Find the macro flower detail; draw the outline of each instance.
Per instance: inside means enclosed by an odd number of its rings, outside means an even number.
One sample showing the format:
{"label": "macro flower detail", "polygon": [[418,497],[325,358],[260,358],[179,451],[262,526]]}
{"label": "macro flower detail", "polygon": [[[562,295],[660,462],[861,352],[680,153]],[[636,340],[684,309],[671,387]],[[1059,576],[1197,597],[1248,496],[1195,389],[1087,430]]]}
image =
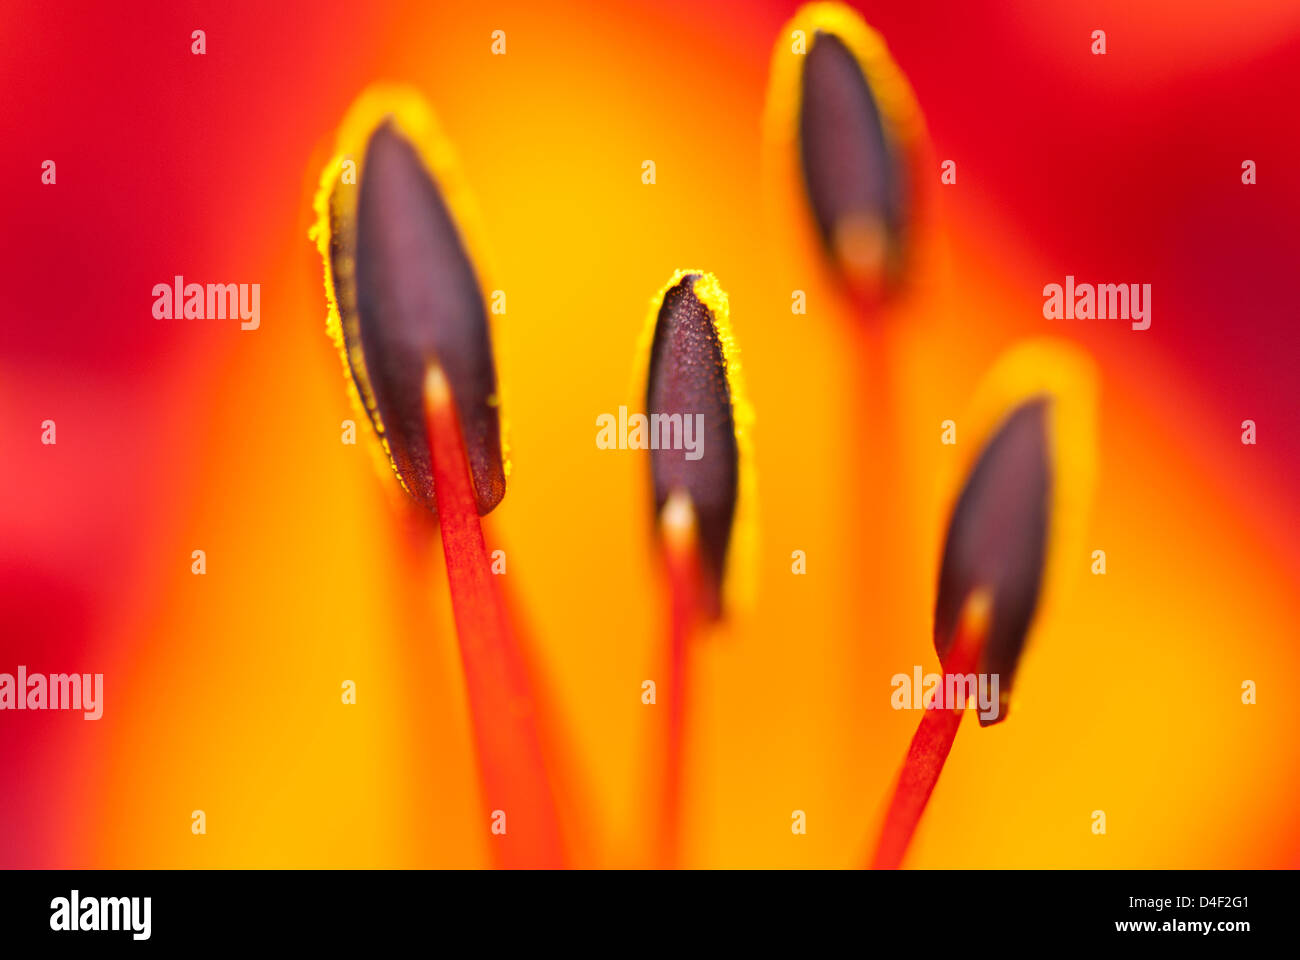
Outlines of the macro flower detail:
{"label": "macro flower detail", "polygon": [[815,245],[851,294],[862,303],[876,304],[898,289],[915,254],[916,236],[920,231],[919,198],[920,157],[925,139],[920,113],[906,79],[890,55],[882,37],[848,7],[837,3],[814,3],[801,8],[780,33],[773,56],[765,126],[770,166],[775,170],[769,190],[781,195],[780,221],[786,229],[802,221],[797,246]]}
{"label": "macro flower detail", "polygon": [[[167,886],[239,886],[183,921],[160,899],[158,936],[243,939],[266,918],[289,939],[411,937],[410,879],[372,872],[512,868],[747,870],[894,868],[1022,872],[946,899],[882,878],[881,922],[898,930],[997,924],[999,947],[1046,924],[1071,938],[1268,924],[1266,887],[1300,864],[1300,703],[1288,683],[1300,673],[1300,434],[1290,236],[1300,205],[1300,126],[1286,121],[1300,76],[1300,1],[915,4],[909,0],[758,0],[746,4],[290,3],[166,4],[128,18],[101,4],[4,3],[8,122],[5,348],[0,353],[0,770],[0,868],[64,872],[46,898],[0,897],[15,933],[125,941],[130,890],[66,872],[167,869]],[[439,897],[465,928],[525,915],[518,902]],[[1134,879],[1128,869],[1236,870],[1227,890]],[[1067,896],[1064,870],[1101,877],[1090,897]]]}
{"label": "macro flower detail", "polygon": [[935,613],[934,643],[941,662],[946,662],[954,644],[960,617],[973,593],[985,590],[990,606],[987,633],[977,662],[980,673],[999,676],[1000,704],[995,716],[979,718],[983,726],[1004,720],[1013,676],[1036,608],[1045,557],[1051,482],[1049,463],[1046,410],[1049,398],[1033,398],[1013,411],[985,447],[953,511],[944,548]]}
{"label": "macro flower detail", "polygon": [[504,496],[506,465],[503,458],[496,377],[486,305],[462,219],[469,219],[468,201],[431,113],[416,94],[400,89],[376,88],[360,97],[340,131],[338,154],[323,173],[313,234],[324,261],[331,307],[330,328],[360,400],[404,489],[418,502],[434,511],[433,472],[425,436],[423,392],[427,362],[436,359],[449,383],[464,436],[479,515],[487,514]]}
{"label": "macro flower detail", "polygon": [[657,445],[650,458],[655,514],[659,517],[675,493],[689,503],[700,550],[703,608],[713,617],[721,616],[723,583],[741,483],[741,457],[737,408],[733,395],[738,368],[729,328],[728,298],[712,275],[696,271],[679,271],[652,304],[653,325],[645,408],[653,423],[662,419],[664,432],[685,431],[688,419],[701,423],[699,459],[693,459],[671,443]]}
{"label": "macro flower detail", "polygon": [[529,677],[502,590],[492,573],[480,518],[501,501],[505,475],[490,334],[469,233],[461,225],[474,219],[445,142],[419,95],[401,88],[375,87],[360,96],[345,119],[339,135],[339,149],[322,174],[312,235],[323,258],[330,308],[329,329],[341,351],[351,387],[366,410],[403,489],[437,515],[484,800],[496,810],[512,812],[516,828],[509,843],[498,844],[493,853],[501,866],[556,866],[565,859],[552,788],[542,753]]}
{"label": "macro flower detail", "polygon": [[814,36],[804,64],[800,118],[800,141],[804,180],[823,241],[847,274],[864,284],[874,275],[890,275],[898,273],[903,219],[904,173],[884,132],[878,106],[852,53],[835,34],[819,32]]}
{"label": "macro flower detail", "polygon": [[1057,601],[1079,567],[1069,559],[1079,555],[1080,532],[1090,505],[1095,469],[1095,371],[1078,349],[1052,339],[1028,341],[1009,350],[987,375],[966,419],[977,440],[973,462],[967,468],[949,522],[941,563],[935,609],[934,642],[943,673],[912,740],[894,788],[871,863],[876,869],[899,867],[950,752],[970,697],[984,677],[997,700],[978,716],[982,727],[1006,719],[1011,685],[1031,627],[1041,607]]}
{"label": "macro flower detail", "polygon": [[[748,440],[752,414],[745,396],[737,349],[731,334],[729,299],[714,275],[696,270],[678,270],[651,300],[641,351],[647,362],[645,403],[650,433],[650,465],[655,531],[665,571],[667,640],[661,657],[667,706],[663,743],[659,840],[663,866],[677,865],[682,801],[681,787],[691,655],[703,621],[719,621],[724,616],[724,592],[730,555],[739,552],[743,567],[752,543],[733,548],[733,527],[749,534],[754,496]],[[737,521],[742,506],[747,516]]]}

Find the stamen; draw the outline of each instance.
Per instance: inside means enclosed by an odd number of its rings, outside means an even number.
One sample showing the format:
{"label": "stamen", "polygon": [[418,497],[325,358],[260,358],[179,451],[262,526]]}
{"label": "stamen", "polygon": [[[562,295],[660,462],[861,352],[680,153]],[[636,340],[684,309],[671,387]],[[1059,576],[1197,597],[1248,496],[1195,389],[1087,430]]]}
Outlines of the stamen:
{"label": "stamen", "polygon": [[[1046,424],[1048,398],[1038,396],[1014,409],[984,448],[954,508],[945,544],[936,603],[934,643],[946,675],[997,675],[999,700],[995,714],[980,713],[981,726],[1005,720],[1012,680],[1036,608],[1046,548],[1050,494]],[[952,746],[966,704],[950,705],[945,709],[926,709],[902,767],[871,865],[879,869],[899,867]]]}
{"label": "stamen", "polygon": [[512,633],[503,600],[492,577],[455,404],[442,368],[435,360],[427,367],[423,395],[435,493],[453,610],[460,646],[487,810],[504,810],[508,825],[506,835],[492,838],[502,866],[557,867],[563,859],[554,798],[543,761],[539,736],[523,660]]}

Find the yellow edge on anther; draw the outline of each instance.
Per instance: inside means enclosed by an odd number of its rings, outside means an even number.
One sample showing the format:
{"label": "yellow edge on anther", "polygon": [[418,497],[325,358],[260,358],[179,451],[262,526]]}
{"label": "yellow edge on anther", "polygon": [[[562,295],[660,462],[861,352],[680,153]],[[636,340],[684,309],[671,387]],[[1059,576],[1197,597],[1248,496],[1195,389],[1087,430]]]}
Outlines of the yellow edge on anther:
{"label": "yellow edge on anther", "polygon": [[[370,86],[351,104],[337,133],[335,152],[322,171],[313,204],[315,220],[308,233],[322,259],[328,308],[327,332],[339,352],[353,405],[374,425],[384,464],[410,492],[394,463],[355,329],[344,329],[357,323],[354,286],[355,252],[345,247],[355,242],[355,219],[358,188],[364,174],[365,150],[375,129],[388,119],[416,150],[442,197],[476,276],[491,339],[495,342],[498,332],[484,291],[492,289],[490,260],[477,208],[451,147],[430,107],[416,90],[407,86],[383,83]],[[504,473],[510,474],[507,420],[501,410],[504,378],[498,366],[496,404],[499,410]],[[342,244],[344,276],[337,275],[330,249],[337,243]],[[355,164],[350,183],[342,182],[348,161]]]}
{"label": "yellow edge on anther", "polygon": [[1035,624],[1051,618],[1087,566],[1086,535],[1098,468],[1097,437],[1098,374],[1092,359],[1075,344],[1056,338],[1043,337],[1025,341],[1003,352],[983,379],[958,425],[958,441],[950,474],[945,478],[943,502],[952,507],[989,440],[1013,411],[1033,398],[1046,397],[1050,493],[1047,544]]}
{"label": "yellow edge on anther", "polygon": [[[768,220],[775,232],[788,240],[792,234],[794,251],[820,251],[823,243],[805,190],[800,135],[803,59],[819,31],[840,38],[856,60],[877,105],[886,143],[897,153],[906,172],[908,218],[904,238],[904,261],[912,265],[905,277],[923,276],[931,269],[929,193],[919,187],[929,143],[922,113],[907,78],[893,59],[882,35],[868,25],[856,11],[838,2],[814,2],[799,8],[778,34],[770,61],[768,89],[763,117],[763,181]],[[796,32],[801,33],[804,53],[795,53]],[[825,257],[817,256],[818,263],[826,264]]]}
{"label": "yellow edge on anther", "polygon": [[757,480],[752,445],[755,416],[745,383],[739,349],[732,331],[729,298],[714,274],[700,269],[678,269],[650,300],[647,316],[638,341],[635,385],[631,393],[643,399],[649,374],[650,355],[659,313],[666,294],[688,276],[697,276],[692,288],[696,297],[711,313],[722,352],[726,377],[729,387],[738,456],[738,497],[722,591],[724,601],[743,607],[752,606],[756,588],[756,561],[758,546]]}

